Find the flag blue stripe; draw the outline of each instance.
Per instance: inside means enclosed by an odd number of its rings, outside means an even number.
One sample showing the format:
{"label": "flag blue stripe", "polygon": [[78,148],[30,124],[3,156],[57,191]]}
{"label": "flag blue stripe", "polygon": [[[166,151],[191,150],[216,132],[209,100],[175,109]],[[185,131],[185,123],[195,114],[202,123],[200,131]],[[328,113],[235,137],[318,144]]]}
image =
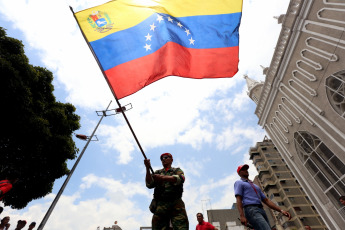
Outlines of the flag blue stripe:
{"label": "flag blue stripe", "polygon": [[[103,38],[90,43],[104,70],[107,70],[121,64],[150,54],[158,50],[168,42],[174,42],[187,48],[204,49],[231,47],[238,46],[239,42],[239,36],[238,31],[241,17],[241,13],[234,13],[230,14],[193,16],[176,18],[170,17],[174,22],[168,21],[169,15],[163,14],[154,14],[139,24],[131,28],[111,34]],[[164,19],[161,22],[157,21],[158,15]],[[146,35],[152,36],[151,40],[147,40]],[[154,30],[150,30],[152,25],[155,26]],[[189,30],[190,34],[187,34],[186,30]],[[176,23],[180,22],[180,26]],[[194,44],[190,43],[194,40]],[[114,26],[116,27],[116,21]],[[150,48],[145,48],[145,46]]]}

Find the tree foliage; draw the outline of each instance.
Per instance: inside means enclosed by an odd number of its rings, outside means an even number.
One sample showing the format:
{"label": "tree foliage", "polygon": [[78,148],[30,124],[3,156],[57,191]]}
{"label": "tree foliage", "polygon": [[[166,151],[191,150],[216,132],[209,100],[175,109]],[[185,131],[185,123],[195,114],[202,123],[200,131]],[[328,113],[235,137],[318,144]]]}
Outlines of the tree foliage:
{"label": "tree foliage", "polygon": [[72,104],[57,102],[53,93],[54,88],[52,84],[53,76],[51,72],[44,68],[31,65],[24,52],[24,46],[21,41],[7,36],[5,30],[0,26],[0,94],[1,116],[0,149],[0,179],[4,179],[11,174],[17,174],[20,180],[14,185],[12,190],[5,195],[3,202],[13,208],[20,209],[25,207],[30,201],[43,197],[51,192],[55,180],[69,173],[66,160],[76,158],[77,150],[71,134],[80,127],[79,121],[80,117],[75,114],[75,108]]}

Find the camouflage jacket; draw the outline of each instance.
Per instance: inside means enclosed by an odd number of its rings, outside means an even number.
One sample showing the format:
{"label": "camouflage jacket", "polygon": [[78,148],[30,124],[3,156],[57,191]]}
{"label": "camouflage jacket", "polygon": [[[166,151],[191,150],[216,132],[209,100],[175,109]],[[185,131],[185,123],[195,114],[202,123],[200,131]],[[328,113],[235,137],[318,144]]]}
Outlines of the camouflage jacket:
{"label": "camouflage jacket", "polygon": [[172,176],[176,178],[176,182],[175,183],[169,182],[165,182],[161,184],[157,184],[153,179],[150,184],[146,183],[146,186],[151,189],[151,188],[155,188],[154,193],[154,198],[160,200],[166,200],[177,199],[182,197],[183,189],[183,184],[185,180],[184,173],[180,168],[175,168],[171,167],[167,172],[163,167],[163,169],[157,170],[156,169],[155,174],[158,174],[166,176]]}

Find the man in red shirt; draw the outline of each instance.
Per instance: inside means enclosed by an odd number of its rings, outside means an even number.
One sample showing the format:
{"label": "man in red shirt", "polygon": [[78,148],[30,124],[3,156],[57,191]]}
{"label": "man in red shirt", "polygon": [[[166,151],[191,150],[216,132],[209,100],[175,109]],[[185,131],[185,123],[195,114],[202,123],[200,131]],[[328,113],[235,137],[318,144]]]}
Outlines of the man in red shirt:
{"label": "man in red shirt", "polygon": [[201,213],[197,213],[197,221],[199,222],[196,227],[196,230],[219,230],[216,228],[211,224],[205,221],[204,220],[203,214]]}

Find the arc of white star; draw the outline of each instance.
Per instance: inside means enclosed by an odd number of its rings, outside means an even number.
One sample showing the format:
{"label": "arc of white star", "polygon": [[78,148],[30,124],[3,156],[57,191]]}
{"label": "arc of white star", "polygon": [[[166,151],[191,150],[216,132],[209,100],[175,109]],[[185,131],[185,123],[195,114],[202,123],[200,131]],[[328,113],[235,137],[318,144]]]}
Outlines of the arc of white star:
{"label": "arc of white star", "polygon": [[146,44],[144,47],[146,50],[146,51],[151,50],[151,45]]}
{"label": "arc of white star", "polygon": [[151,42],[151,37],[153,36],[148,33],[145,37],[146,37],[146,41],[150,40]]}
{"label": "arc of white star", "polygon": [[159,21],[159,23],[164,20],[162,15],[157,15],[157,21]]}
{"label": "arc of white star", "polygon": [[179,21],[177,24],[181,29],[183,26]]}
{"label": "arc of white star", "polygon": [[168,18],[168,22],[169,20],[172,24],[173,23],[173,19],[169,16]]}
{"label": "arc of white star", "polygon": [[154,24],[154,22],[151,26],[150,24],[151,29],[150,27],[150,32],[152,30],[153,32],[156,27]]}
{"label": "arc of white star", "polygon": [[187,35],[187,37],[190,33],[190,32],[187,28],[185,31]]}
{"label": "arc of white star", "polygon": [[189,40],[191,45],[192,43],[194,46],[194,41],[196,40],[193,40],[192,36]]}

